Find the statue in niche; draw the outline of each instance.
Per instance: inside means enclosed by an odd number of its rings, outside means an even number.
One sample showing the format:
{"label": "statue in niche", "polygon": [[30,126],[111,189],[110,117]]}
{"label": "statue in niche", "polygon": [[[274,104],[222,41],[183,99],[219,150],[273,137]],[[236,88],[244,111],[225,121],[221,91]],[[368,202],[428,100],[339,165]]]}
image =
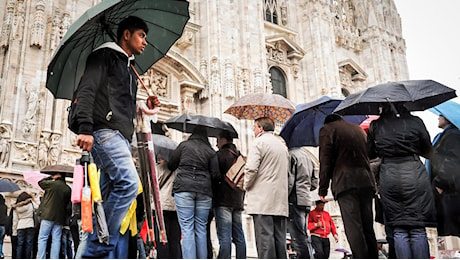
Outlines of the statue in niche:
{"label": "statue in niche", "polygon": [[51,141],[48,152],[48,165],[56,165],[58,162],[60,151],[59,152],[60,137],[62,137],[58,134],[53,134],[51,137]]}
{"label": "statue in niche", "polygon": [[50,148],[50,139],[49,141],[50,134],[46,132],[42,132],[40,136],[40,139],[38,149],[38,164],[40,168],[40,169],[46,166],[48,161],[48,151]]}
{"label": "statue in niche", "polygon": [[8,162],[9,148],[9,144],[7,140],[3,138],[1,138],[0,141],[0,166],[2,167],[6,167]]}
{"label": "statue in niche", "polygon": [[17,20],[15,24],[14,33],[14,39],[18,40],[22,40],[24,24],[24,3],[19,2],[17,8],[17,14],[16,16]]}
{"label": "statue in niche", "polygon": [[24,136],[27,137],[35,130],[35,126],[36,124],[34,121],[37,110],[39,100],[38,96],[38,92],[35,88],[30,88],[28,83],[26,83],[25,86],[25,90],[27,101],[27,105],[28,105],[22,124],[23,122],[23,127],[22,131]]}

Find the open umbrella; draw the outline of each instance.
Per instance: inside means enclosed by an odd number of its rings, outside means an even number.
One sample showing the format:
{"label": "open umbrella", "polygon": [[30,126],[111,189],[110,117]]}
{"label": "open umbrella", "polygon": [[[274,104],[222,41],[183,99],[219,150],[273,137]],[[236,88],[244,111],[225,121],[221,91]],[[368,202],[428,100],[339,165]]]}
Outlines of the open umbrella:
{"label": "open umbrella", "polygon": [[88,55],[97,47],[106,42],[115,41],[117,26],[121,20],[129,16],[137,16],[145,21],[149,29],[149,36],[143,54],[136,58],[135,67],[139,74],[143,74],[157,61],[166,55],[171,46],[179,39],[189,18],[188,1],[182,0],[105,0],[88,10],[70,26],[53,55],[47,71],[46,87],[52,92],[55,98],[71,99],[74,91],[77,87],[85,66]]}
{"label": "open umbrella", "polygon": [[443,116],[454,125],[458,128],[460,128],[460,104],[457,103],[451,100],[442,103],[428,110],[431,112],[437,115],[441,115]]}
{"label": "open umbrella", "polygon": [[254,120],[261,117],[268,117],[278,122],[283,123],[288,119],[295,110],[295,104],[288,99],[278,94],[262,93],[252,93],[254,94],[249,94],[242,97],[223,112],[233,116],[240,119]]}
{"label": "open umbrella", "polygon": [[27,183],[31,184],[31,186],[37,189],[41,190],[41,188],[38,184],[39,181],[45,178],[50,176],[50,175],[36,171],[24,171],[23,174],[24,179]]}
{"label": "open umbrella", "polygon": [[167,137],[163,135],[156,134],[152,134],[152,136],[154,147],[154,152],[157,158],[159,157],[167,161],[169,160],[170,153],[176,149],[178,145],[178,143]]}
{"label": "open umbrella", "polygon": [[192,133],[194,129],[198,126],[203,126],[206,128],[208,137],[217,137],[222,130],[228,130],[231,134],[233,138],[238,138],[238,134],[234,128],[231,124],[218,118],[202,115],[183,114],[178,116],[170,118],[164,122],[170,128],[178,130],[185,133]]}
{"label": "open umbrella", "polygon": [[344,100],[334,111],[335,113],[353,115],[380,115],[379,109],[382,103],[390,102],[395,103],[401,102],[410,111],[422,111],[437,105],[452,98],[456,97],[455,90],[433,80],[410,80],[406,81],[390,82],[371,87],[359,92],[347,96]]}
{"label": "open umbrella", "polygon": [[[320,129],[324,124],[324,120],[326,116],[332,113],[332,111],[343,101],[340,99],[335,99],[327,96],[324,96],[311,102],[297,105],[295,112],[283,126],[280,132],[280,136],[285,140],[289,148],[308,146],[312,146],[317,147],[319,144],[319,133]],[[344,119],[355,124],[359,124],[366,119],[366,116],[345,116]]]}
{"label": "open umbrella", "polygon": [[0,192],[14,192],[20,190],[19,186],[15,183],[9,180],[4,179],[0,179]]}

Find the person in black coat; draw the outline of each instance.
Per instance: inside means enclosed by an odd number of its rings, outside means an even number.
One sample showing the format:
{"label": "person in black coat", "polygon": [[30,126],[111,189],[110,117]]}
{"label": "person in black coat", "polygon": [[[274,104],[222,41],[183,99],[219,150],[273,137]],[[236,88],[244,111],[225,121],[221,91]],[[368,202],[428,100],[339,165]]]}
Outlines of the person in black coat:
{"label": "person in black coat", "polygon": [[176,177],[173,184],[173,193],[182,234],[182,249],[183,257],[187,259],[199,258],[203,259],[207,258],[206,228],[208,217],[212,204],[212,179],[219,178],[219,173],[218,162],[216,153],[210,144],[204,127],[199,126],[194,129],[192,134],[189,139],[180,143],[176,149],[171,155],[168,165],[169,170],[176,171]]}
{"label": "person in black coat", "polygon": [[428,176],[424,166],[418,156],[429,157],[431,149],[430,136],[422,120],[418,117],[411,115],[407,109],[401,104],[386,103],[382,107],[380,118],[371,122],[368,135],[368,152],[370,160],[379,156],[382,160],[379,178],[381,200],[385,216],[385,224],[393,229],[395,248],[397,258],[430,258],[429,246],[425,227],[436,227],[436,210]]}
{"label": "person in black coat", "polygon": [[451,235],[460,237],[460,207],[453,205],[458,205],[460,201],[460,130],[442,115],[440,115],[438,126],[444,130],[434,138],[433,145],[433,149],[429,171],[431,176],[437,211],[437,230],[439,236],[447,236]]}
{"label": "person in black coat", "polygon": [[0,193],[0,259],[3,259],[4,257],[3,249],[3,245],[5,234],[5,228],[8,223],[8,219],[7,208],[4,197]]}

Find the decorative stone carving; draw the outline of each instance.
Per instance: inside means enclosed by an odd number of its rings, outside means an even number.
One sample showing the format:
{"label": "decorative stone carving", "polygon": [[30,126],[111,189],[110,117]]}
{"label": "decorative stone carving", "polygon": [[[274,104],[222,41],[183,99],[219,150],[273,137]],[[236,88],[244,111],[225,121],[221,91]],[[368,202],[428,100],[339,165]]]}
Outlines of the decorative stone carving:
{"label": "decorative stone carving", "polygon": [[181,49],[184,50],[188,47],[192,45],[194,41],[195,35],[199,30],[202,27],[189,21],[185,27],[182,35],[178,40],[176,43],[176,46]]}
{"label": "decorative stone carving", "polygon": [[48,165],[54,165],[58,163],[59,162],[60,148],[60,144],[61,134],[55,133],[54,132],[51,136],[49,149],[48,152]]}
{"label": "decorative stone carving", "polygon": [[[200,67],[199,69],[201,74],[206,78],[208,77],[208,70],[207,72],[208,65],[207,61],[204,59],[203,58],[200,62]],[[204,88],[200,93],[200,98],[202,99],[209,98],[209,84],[206,84]]]}
{"label": "decorative stone carving", "polygon": [[224,83],[225,87],[224,94],[226,98],[233,98],[235,95],[235,90],[234,86],[235,82],[234,77],[233,65],[231,59],[226,59],[224,65]]}
{"label": "decorative stone carving", "polygon": [[[264,86],[263,83],[262,72],[260,68],[255,68],[253,73],[254,77],[254,90],[256,93],[263,92],[267,92],[267,90],[263,88],[267,86]],[[271,88],[270,89],[271,91]]]}
{"label": "decorative stone carving", "polygon": [[147,72],[140,76],[146,87],[152,91],[152,93],[154,93],[159,96],[163,97],[167,97],[168,91],[168,77],[166,74],[162,73],[159,71],[152,68],[150,68]]}
{"label": "decorative stone carving", "polygon": [[16,158],[14,158],[18,161],[19,161],[33,165],[35,165],[37,160],[37,147],[31,144],[20,142],[15,142],[14,145],[16,150],[15,154],[17,154]]}
{"label": "decorative stone carving", "polygon": [[39,100],[38,93],[38,89],[32,87],[31,88],[29,83],[25,83],[25,92],[27,100],[27,109],[22,122],[23,126],[22,132],[24,137],[28,137],[35,129],[36,122],[35,121],[35,116],[37,112],[38,104]]}
{"label": "decorative stone carving", "polygon": [[60,24],[61,23],[58,12],[56,12],[53,17],[52,24],[51,34],[50,39],[50,49],[54,51],[59,43],[61,39]]}
{"label": "decorative stone carving", "polygon": [[35,6],[35,10],[31,28],[31,41],[30,46],[35,46],[39,48],[43,47],[45,37],[46,25],[45,26],[46,21],[45,8],[45,4],[44,0],[38,0]]}
{"label": "decorative stone carving", "polygon": [[9,161],[10,149],[10,145],[9,140],[11,140],[11,125],[6,123],[2,123],[1,125],[0,123],[0,167],[4,167],[3,168],[7,167]]}
{"label": "decorative stone carving", "polygon": [[14,34],[13,36],[15,40],[21,41],[23,37],[24,28],[25,18],[24,20],[25,14],[24,5],[24,1],[18,1],[17,9],[16,20],[14,28]]}
{"label": "decorative stone carving", "polygon": [[210,89],[212,94],[220,94],[221,92],[220,79],[220,75],[219,62],[218,58],[214,56],[211,60],[211,66],[210,85]]}
{"label": "decorative stone carving", "polygon": [[238,73],[238,89],[239,97],[241,97],[245,95],[250,93],[250,86],[249,73],[248,69],[240,67]]}
{"label": "decorative stone carving", "polygon": [[5,48],[3,49],[8,49],[10,39],[10,35],[13,27],[15,17],[14,15],[14,11],[17,3],[16,0],[8,0],[6,7],[5,19],[4,19],[2,28],[2,32],[0,40],[0,47]]}
{"label": "decorative stone carving", "polygon": [[48,151],[50,148],[50,133],[48,132],[42,131],[40,135],[40,138],[38,148],[38,165],[40,168],[40,169],[46,166],[48,162]]}

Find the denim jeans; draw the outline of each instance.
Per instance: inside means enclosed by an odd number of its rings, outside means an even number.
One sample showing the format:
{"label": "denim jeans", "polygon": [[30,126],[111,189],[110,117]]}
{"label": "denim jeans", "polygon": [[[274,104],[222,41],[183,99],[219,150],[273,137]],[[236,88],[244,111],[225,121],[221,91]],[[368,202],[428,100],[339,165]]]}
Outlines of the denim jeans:
{"label": "denim jeans", "polygon": [[69,229],[63,228],[61,238],[61,243],[60,258],[63,259],[73,259],[72,240],[72,238],[71,233]]}
{"label": "denim jeans", "polygon": [[0,226],[0,257],[4,257],[3,249],[3,245],[5,234],[5,226]]}
{"label": "denim jeans", "polygon": [[232,241],[235,245],[236,249],[236,259],[246,259],[246,247],[245,238],[242,226],[241,211],[230,207],[214,207],[214,213],[216,220],[217,235],[219,240],[219,248],[218,259],[231,259],[231,251]]}
{"label": "denim jeans", "polygon": [[[138,175],[132,158],[130,146],[126,138],[122,136],[119,131],[108,129],[101,129],[93,132],[94,142],[92,152],[95,162],[101,172],[100,181],[102,197],[103,197],[103,206],[110,236],[109,241],[109,245],[98,243],[97,232],[88,234],[87,247],[82,257],[95,258],[103,258],[108,257],[110,253],[117,252],[123,252],[123,255],[113,257],[118,258],[127,258],[127,251],[128,245],[123,243],[128,243],[128,239],[122,239],[120,232],[120,225],[127,212],[130,205],[136,198],[138,190]],[[119,241],[122,244],[118,245]]]}
{"label": "denim jeans", "polygon": [[179,192],[174,194],[175,201],[183,238],[182,241],[182,253],[184,259],[207,259],[207,254],[206,227],[208,216],[212,202],[212,198],[209,196],[201,193],[193,192]]}
{"label": "denim jeans", "polygon": [[18,239],[17,252],[17,258],[20,259],[32,259],[32,251],[34,235],[34,228],[26,228],[24,229],[18,229],[17,232]]}
{"label": "denim jeans", "polygon": [[306,259],[310,258],[310,252],[309,248],[311,248],[311,243],[308,236],[306,227],[307,223],[307,218],[309,211],[306,206],[297,206],[290,203],[289,206],[289,213],[288,230],[291,235],[292,239],[292,245],[293,249],[297,252],[297,259]]}
{"label": "denim jeans", "polygon": [[[55,223],[55,222],[43,219],[41,221],[38,240],[38,246],[37,259],[46,259],[46,252],[47,242],[50,235],[51,235],[52,239],[50,255],[50,259],[59,259],[60,246],[61,242],[62,226]],[[18,245],[19,243],[19,237],[18,239]]]}
{"label": "denim jeans", "polygon": [[394,239],[395,245],[396,257],[400,259],[429,259],[430,257],[429,246],[426,232],[424,227],[414,228],[394,227]]}

